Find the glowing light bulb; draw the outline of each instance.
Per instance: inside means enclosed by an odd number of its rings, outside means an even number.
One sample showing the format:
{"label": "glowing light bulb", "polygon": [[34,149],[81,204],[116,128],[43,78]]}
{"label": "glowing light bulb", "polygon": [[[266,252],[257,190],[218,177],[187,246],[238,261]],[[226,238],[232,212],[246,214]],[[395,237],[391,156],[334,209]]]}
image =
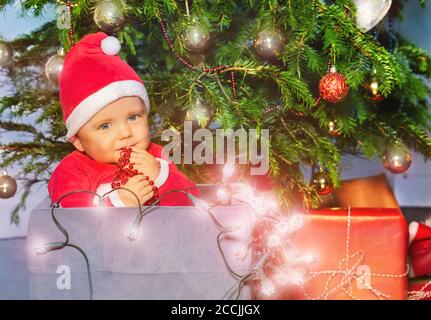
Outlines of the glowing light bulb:
{"label": "glowing light bulb", "polygon": [[133,241],[137,240],[139,233],[139,226],[135,224],[130,228],[129,233],[127,238],[131,241]]}
{"label": "glowing light bulb", "polygon": [[217,191],[217,199],[224,205],[226,205],[230,203],[232,194],[228,187],[227,186],[220,187]]}
{"label": "glowing light bulb", "polygon": [[283,219],[276,225],[276,228],[280,233],[285,234],[289,232],[290,228],[289,222],[287,220]]}
{"label": "glowing light bulb", "polygon": [[187,193],[188,198],[192,201],[196,208],[200,210],[200,211],[204,213],[208,213],[208,211],[210,208],[209,204],[205,201],[194,196],[193,194]]}
{"label": "glowing light bulb", "polygon": [[241,226],[235,225],[233,226],[229,226],[224,228],[224,232],[233,232],[237,231],[241,229]]}
{"label": "glowing light bulb", "polygon": [[268,280],[264,280],[261,285],[261,289],[260,290],[263,295],[268,296],[274,293],[275,291],[274,285]]}
{"label": "glowing light bulb", "polygon": [[279,246],[281,243],[281,239],[276,235],[272,235],[268,237],[267,243],[267,247],[269,248],[273,248]]}
{"label": "glowing light bulb", "polygon": [[278,204],[276,200],[277,199],[271,198],[267,198],[266,201],[265,201],[269,211],[277,211],[278,209]]}
{"label": "glowing light bulb", "polygon": [[46,254],[48,251],[48,249],[47,245],[43,245],[39,247],[36,247],[34,250],[37,255],[38,255]]}
{"label": "glowing light bulb", "polygon": [[284,286],[290,283],[290,277],[288,273],[283,269],[278,267],[277,272],[274,273],[273,278],[277,284]]}
{"label": "glowing light bulb", "polygon": [[53,243],[49,243],[38,246],[34,249],[35,253],[38,255],[46,254],[47,252],[63,248],[66,245],[62,242],[51,242]]}
{"label": "glowing light bulb", "polygon": [[294,214],[290,216],[288,220],[289,221],[290,231],[293,232],[298,230],[299,229],[303,226],[303,216],[299,214]]}
{"label": "glowing light bulb", "polygon": [[377,81],[378,80],[373,80],[370,84],[370,88],[373,95],[377,95],[378,94],[379,84]]}
{"label": "glowing light bulb", "polygon": [[234,255],[237,260],[243,260],[247,255],[251,245],[243,243],[235,250]]}
{"label": "glowing light bulb", "polygon": [[298,285],[302,283],[303,283],[304,279],[303,274],[298,271],[294,269],[291,269],[289,272],[289,276],[290,280],[289,282],[293,284]]}
{"label": "glowing light bulb", "polygon": [[223,168],[223,181],[226,182],[233,174],[235,170],[235,168],[234,164],[230,163],[227,163]]}
{"label": "glowing light bulb", "polygon": [[306,254],[302,256],[301,259],[305,264],[309,264],[315,261],[315,259],[313,255],[309,254]]}

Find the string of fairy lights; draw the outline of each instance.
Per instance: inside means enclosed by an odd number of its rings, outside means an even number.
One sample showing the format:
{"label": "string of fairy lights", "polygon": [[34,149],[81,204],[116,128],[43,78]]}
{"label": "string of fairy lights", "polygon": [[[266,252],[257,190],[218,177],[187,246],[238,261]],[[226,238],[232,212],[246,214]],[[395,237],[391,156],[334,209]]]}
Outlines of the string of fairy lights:
{"label": "string of fairy lights", "polygon": [[[80,252],[86,263],[90,296],[93,300],[93,288],[90,264],[88,257],[84,250],[76,244],[69,242],[69,235],[65,227],[60,224],[55,214],[55,210],[60,207],[61,200],[74,194],[81,193],[88,193],[94,195],[93,205],[104,207],[106,198],[111,193],[119,189],[125,189],[136,196],[138,213],[130,226],[127,237],[128,241],[136,241],[140,234],[142,222],[145,216],[152,212],[157,213],[157,206],[162,199],[173,193],[181,193],[186,195],[192,202],[196,209],[203,214],[207,214],[219,231],[216,237],[217,247],[228,272],[235,280],[234,284],[227,290],[222,299],[230,298],[236,291],[235,299],[240,299],[243,289],[250,281],[256,283],[257,298],[270,298],[278,295],[281,290],[291,285],[299,286],[305,291],[304,285],[320,274],[346,274],[342,281],[337,287],[330,289],[326,288],[322,294],[325,298],[337,288],[342,288],[359,276],[354,270],[350,270],[342,263],[361,253],[364,259],[365,252],[349,253],[350,217],[350,207],[348,214],[346,249],[346,256],[339,264],[346,269],[310,271],[308,266],[317,260],[312,254],[304,252],[297,252],[291,242],[304,223],[304,215],[297,213],[283,212],[279,209],[275,200],[271,195],[264,195],[256,196],[251,187],[246,184],[237,184],[228,182],[235,170],[233,164],[226,164],[223,169],[223,175],[221,182],[217,184],[217,200],[211,204],[189,192],[193,187],[182,189],[169,190],[149,206],[142,206],[138,197],[129,189],[120,187],[111,190],[102,195],[86,190],[79,190],[67,193],[51,205],[51,217],[55,225],[65,237],[64,241],[49,242],[40,247],[35,247],[35,254],[40,255],[70,247]],[[224,226],[211,211],[218,206],[230,206],[236,202],[246,206],[251,217],[252,227],[249,235],[240,242],[233,254],[234,259],[241,260],[252,255],[249,269],[242,274],[234,269],[229,261],[232,255],[228,256],[222,246],[223,239],[230,234],[239,230],[244,226],[232,224]],[[420,299],[425,294],[424,290],[430,285],[431,281],[420,290],[409,293],[409,299]],[[399,278],[407,276],[407,272],[400,274],[371,274],[368,276],[391,278]],[[387,299],[391,297],[370,286],[371,291],[380,299]],[[353,292],[347,290],[350,295],[354,298]]]}
{"label": "string of fairy lights", "polygon": [[[275,255],[279,261],[280,244],[286,251],[283,257],[289,257],[290,261],[282,261],[285,268],[291,268],[300,263],[306,263],[312,260],[309,255],[294,255],[288,243],[288,238],[301,227],[301,220],[299,215],[284,215],[276,208],[276,204],[267,197],[256,197],[249,191],[253,190],[242,185],[238,188],[227,182],[234,171],[234,165],[228,164],[224,166],[222,181],[218,185],[216,204],[211,204],[189,192],[193,187],[181,189],[170,190],[164,194],[155,202],[149,206],[141,206],[139,199],[131,190],[122,187],[113,189],[102,195],[86,190],[78,190],[64,194],[61,198],[51,205],[51,216],[55,226],[65,235],[65,240],[47,243],[35,249],[35,253],[39,255],[53,251],[71,247],[79,251],[85,259],[87,269],[90,292],[90,299],[93,299],[93,289],[89,259],[85,252],[80,246],[69,242],[69,235],[65,227],[60,224],[55,214],[55,210],[60,207],[61,200],[78,193],[88,193],[94,195],[94,204],[103,207],[107,196],[118,189],[125,189],[136,196],[138,212],[130,227],[127,237],[128,241],[135,241],[139,236],[142,222],[144,217],[151,212],[157,212],[156,207],[160,201],[170,194],[177,193],[183,193],[190,199],[198,211],[209,216],[219,231],[216,239],[218,248],[224,263],[228,271],[236,280],[235,284],[226,293],[222,298],[226,298],[237,287],[236,300],[240,297],[245,284],[251,280],[260,280],[262,293],[269,296],[274,292],[274,286],[270,276],[266,274],[265,269],[268,263],[274,263]],[[253,209],[253,229],[261,221],[269,222],[277,227],[278,231],[266,236],[266,248],[257,262],[251,269],[242,275],[233,269],[223,248],[222,243],[225,236],[240,229],[241,225],[234,225],[224,226],[211,211],[216,207],[230,205],[234,200],[244,204]],[[250,234],[235,252],[235,259],[243,259],[252,251],[253,234]],[[297,273],[288,280],[298,282],[301,278]],[[277,248],[277,254],[273,251]],[[279,272],[286,272],[285,269]]]}

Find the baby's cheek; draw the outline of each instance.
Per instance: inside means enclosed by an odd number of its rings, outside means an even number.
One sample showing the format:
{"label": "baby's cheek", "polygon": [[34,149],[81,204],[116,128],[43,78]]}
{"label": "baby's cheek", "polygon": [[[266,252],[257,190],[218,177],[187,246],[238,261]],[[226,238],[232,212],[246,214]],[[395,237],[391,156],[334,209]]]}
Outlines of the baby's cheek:
{"label": "baby's cheek", "polygon": [[147,150],[150,144],[150,140],[151,141],[149,134],[148,136],[146,136],[143,142],[143,147],[146,151]]}

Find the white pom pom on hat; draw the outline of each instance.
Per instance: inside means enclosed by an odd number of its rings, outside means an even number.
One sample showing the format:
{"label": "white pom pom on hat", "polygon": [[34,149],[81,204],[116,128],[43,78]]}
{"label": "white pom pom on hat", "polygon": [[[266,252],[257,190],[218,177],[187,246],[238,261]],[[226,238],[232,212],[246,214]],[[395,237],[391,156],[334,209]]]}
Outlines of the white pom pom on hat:
{"label": "white pom pom on hat", "polygon": [[117,55],[121,48],[121,45],[119,41],[116,37],[112,36],[109,36],[107,37],[101,41],[101,48],[104,53],[111,56]]}

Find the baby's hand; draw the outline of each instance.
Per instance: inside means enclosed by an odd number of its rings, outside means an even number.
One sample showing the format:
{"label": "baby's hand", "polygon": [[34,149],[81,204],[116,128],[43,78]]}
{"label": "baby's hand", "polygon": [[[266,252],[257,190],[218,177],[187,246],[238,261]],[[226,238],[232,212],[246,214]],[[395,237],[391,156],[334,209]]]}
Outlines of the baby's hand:
{"label": "baby's hand", "polygon": [[[134,192],[139,199],[141,205],[142,205],[149,200],[154,196],[153,185],[150,185],[149,180],[146,180],[144,175],[139,174],[130,178],[122,187],[130,190]],[[119,189],[118,194],[123,203],[127,206],[132,206],[137,207],[138,205],[136,197],[129,191],[123,189]]]}
{"label": "baby's hand", "polygon": [[147,176],[153,181],[158,177],[160,170],[160,163],[156,160],[154,156],[149,153],[148,151],[134,147],[132,147],[132,151],[130,157],[130,163],[133,163],[133,168],[137,170]]}

